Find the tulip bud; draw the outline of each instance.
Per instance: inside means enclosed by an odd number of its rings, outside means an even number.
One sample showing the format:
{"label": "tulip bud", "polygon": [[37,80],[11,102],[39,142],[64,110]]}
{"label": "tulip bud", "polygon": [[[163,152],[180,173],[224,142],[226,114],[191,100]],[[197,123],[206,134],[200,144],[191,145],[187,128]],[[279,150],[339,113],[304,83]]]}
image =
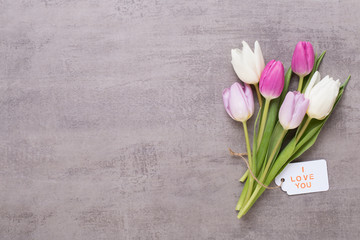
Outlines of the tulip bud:
{"label": "tulip bud", "polygon": [[303,119],[305,115],[309,105],[309,100],[304,97],[304,95],[296,91],[292,92],[288,92],[280,108],[279,113],[279,120],[282,126],[285,130],[297,128],[299,126]]}
{"label": "tulip bud", "polygon": [[271,60],[266,66],[263,72],[262,72],[259,84],[261,94],[267,99],[269,100],[274,99],[280,96],[284,86],[284,69],[283,64],[279,61]]}
{"label": "tulip bud", "polygon": [[295,48],[292,58],[291,67],[293,72],[295,72],[298,76],[303,77],[307,75],[312,71],[314,63],[314,52],[312,44],[309,42],[298,42],[298,43]]}
{"label": "tulip bud", "polygon": [[237,121],[243,122],[249,119],[253,115],[254,111],[254,103],[252,91],[250,86],[245,83],[243,87],[240,83],[236,82],[229,88],[224,89],[223,94],[223,100],[225,108],[230,117]]}
{"label": "tulip bud", "polygon": [[305,98],[309,99],[309,105],[307,113],[310,118],[314,118],[320,120],[324,119],[331,111],[338,95],[340,86],[341,84],[339,80],[335,80],[327,75],[320,82],[320,74],[317,70],[314,74],[305,92]]}
{"label": "tulip bud", "polygon": [[238,49],[231,49],[232,60],[231,62],[236,73],[239,78],[244,82],[248,84],[254,84],[258,83],[262,72],[265,66],[264,60],[260,46],[258,42],[259,41],[255,41],[254,53],[251,49],[247,43],[244,41],[242,41],[243,46],[242,50]]}

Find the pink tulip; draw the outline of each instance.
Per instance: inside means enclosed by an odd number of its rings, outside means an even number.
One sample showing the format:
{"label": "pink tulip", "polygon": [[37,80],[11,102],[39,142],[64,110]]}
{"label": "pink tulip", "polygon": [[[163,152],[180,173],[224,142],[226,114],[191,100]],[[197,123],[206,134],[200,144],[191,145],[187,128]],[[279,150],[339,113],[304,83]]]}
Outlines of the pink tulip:
{"label": "pink tulip", "polygon": [[236,82],[229,88],[224,89],[223,94],[223,100],[225,108],[230,117],[237,121],[243,122],[249,119],[253,115],[254,111],[254,103],[253,96],[251,88],[248,84],[241,85],[240,83]]}
{"label": "pink tulip", "polygon": [[259,84],[261,94],[268,100],[274,99],[280,96],[284,86],[284,69],[283,64],[279,61],[271,60],[265,67],[265,68],[262,73],[261,76]]}
{"label": "pink tulip", "polygon": [[293,55],[291,65],[292,71],[296,73],[298,76],[303,77],[307,75],[312,71],[314,64],[314,52],[312,44],[309,42],[301,42],[300,40],[296,46]]}
{"label": "pink tulip", "polygon": [[281,106],[279,113],[279,120],[282,126],[285,130],[297,128],[299,126],[303,119],[305,115],[309,105],[309,100],[304,97],[304,95],[296,91],[292,92],[288,92]]}

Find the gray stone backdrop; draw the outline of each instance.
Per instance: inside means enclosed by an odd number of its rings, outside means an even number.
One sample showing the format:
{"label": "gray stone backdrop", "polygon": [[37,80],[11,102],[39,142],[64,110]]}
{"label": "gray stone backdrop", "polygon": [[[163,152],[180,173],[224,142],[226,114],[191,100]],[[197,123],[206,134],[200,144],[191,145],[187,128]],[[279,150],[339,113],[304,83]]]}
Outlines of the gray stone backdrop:
{"label": "gray stone backdrop", "polygon": [[[358,0],[300,1],[219,1],[99,0],[0,0],[0,240],[117,239],[357,239],[360,233],[359,117],[360,5]],[[237,80],[230,63],[230,49],[240,46],[242,39],[252,43],[259,39],[266,60],[279,59],[288,67],[295,44],[300,40],[310,40],[318,53],[328,50],[320,72],[343,80],[352,73],[352,79],[342,100],[321,133],[315,146],[300,158],[304,160],[326,158],[328,165],[330,188],[328,192],[289,197],[280,190],[267,191],[244,219],[238,221],[234,208],[242,187],[237,180],[247,168],[240,160],[229,156],[227,147],[241,152],[245,151],[242,126],[229,118],[223,108],[221,91]],[[296,86],[297,81],[294,77],[292,87]]]}

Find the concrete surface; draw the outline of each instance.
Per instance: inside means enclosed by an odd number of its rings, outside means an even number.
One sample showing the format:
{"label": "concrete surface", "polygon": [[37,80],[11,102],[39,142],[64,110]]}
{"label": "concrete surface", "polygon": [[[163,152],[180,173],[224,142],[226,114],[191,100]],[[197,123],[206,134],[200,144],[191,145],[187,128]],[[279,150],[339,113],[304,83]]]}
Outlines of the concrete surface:
{"label": "concrete surface", "polygon": [[[67,0],[0,0],[0,7],[0,222],[0,240],[117,239],[357,239],[360,233],[359,117],[360,5],[359,1],[266,1],[221,1],[129,0],[119,1],[83,0],[79,1]],[[277,58],[289,66],[294,45],[300,40],[310,40],[318,52],[328,50],[320,72],[344,80],[350,72],[353,77],[344,97],[323,131],[314,147],[300,159],[307,160],[324,158],[328,161],[330,188],[328,192],[289,197],[279,190],[267,191],[244,219],[238,221],[234,208],[242,187],[237,181],[246,168],[240,160],[228,155],[227,146],[239,151],[245,151],[242,126],[228,117],[223,108],[221,93],[223,88],[237,80],[230,63],[230,49],[239,46],[243,39],[251,43],[256,39],[260,41],[266,61]]]}

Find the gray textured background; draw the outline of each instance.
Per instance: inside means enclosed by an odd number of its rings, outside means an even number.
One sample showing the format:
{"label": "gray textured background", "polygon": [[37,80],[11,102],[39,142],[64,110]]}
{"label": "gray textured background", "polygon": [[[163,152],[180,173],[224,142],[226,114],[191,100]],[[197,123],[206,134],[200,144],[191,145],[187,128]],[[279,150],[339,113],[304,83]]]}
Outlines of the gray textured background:
{"label": "gray textured background", "polygon": [[[0,240],[115,239],[356,239],[360,233],[359,148],[359,66],[360,4],[357,0],[347,1],[237,1],[223,1],[215,0],[182,2],[173,0],[78,1],[66,0],[0,0],[0,11]],[[289,197],[279,190],[267,191],[244,219],[238,221],[234,208],[243,185],[236,181],[246,169],[241,160],[228,156],[227,146],[239,151],[245,151],[242,126],[229,118],[223,108],[221,91],[237,80],[230,63],[230,48],[239,47],[243,39],[251,43],[259,39],[266,61],[275,58],[284,62],[287,69],[295,44],[300,40],[310,40],[318,52],[328,50],[320,72],[343,80],[351,73],[353,77],[341,102],[324,129],[314,147],[301,158],[305,160],[324,158],[328,161],[330,188],[328,192]]]}

